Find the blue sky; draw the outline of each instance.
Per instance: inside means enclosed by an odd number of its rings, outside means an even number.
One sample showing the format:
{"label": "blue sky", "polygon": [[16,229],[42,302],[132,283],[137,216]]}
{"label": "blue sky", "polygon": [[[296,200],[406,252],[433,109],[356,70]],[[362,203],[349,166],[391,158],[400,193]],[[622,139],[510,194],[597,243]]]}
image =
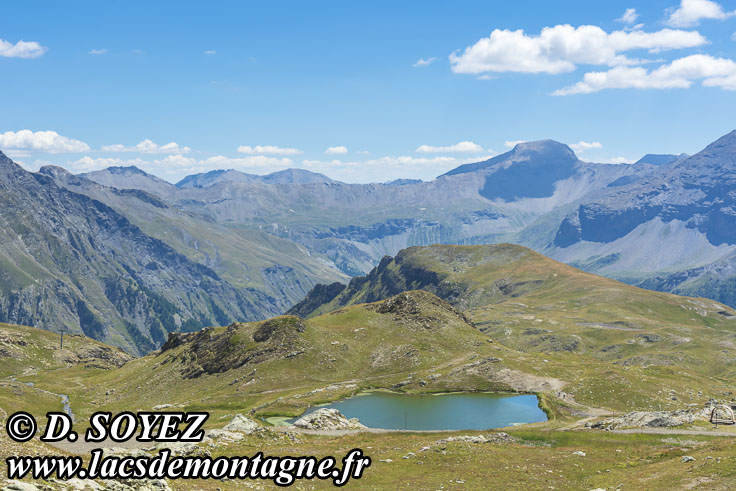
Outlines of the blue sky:
{"label": "blue sky", "polygon": [[581,159],[599,162],[634,161],[645,153],[692,153],[736,127],[736,1],[667,0],[640,2],[428,2],[301,2],[0,2],[0,148],[31,170],[49,162],[78,172],[131,163],[171,181],[216,168],[232,168],[260,174],[295,166],[350,182],[381,181],[400,177],[429,179],[460,164],[506,151],[511,142],[549,138],[574,145]]}

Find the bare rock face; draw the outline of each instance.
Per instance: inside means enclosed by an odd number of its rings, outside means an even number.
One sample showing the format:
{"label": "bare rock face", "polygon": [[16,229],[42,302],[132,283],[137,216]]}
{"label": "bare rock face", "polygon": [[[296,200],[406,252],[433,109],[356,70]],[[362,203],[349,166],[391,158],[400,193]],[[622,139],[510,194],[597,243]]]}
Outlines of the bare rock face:
{"label": "bare rock face", "polygon": [[614,429],[618,427],[671,427],[694,423],[697,420],[707,420],[709,412],[707,408],[692,409],[671,411],[638,411],[629,413],[619,417],[610,418],[593,423],[589,423],[585,426],[598,429]]}
{"label": "bare rock face", "polygon": [[337,409],[323,408],[315,411],[298,419],[294,424],[297,428],[316,430],[358,430],[367,428],[356,418],[348,419]]}
{"label": "bare rock face", "polygon": [[244,433],[249,434],[255,433],[261,429],[260,425],[251,419],[241,414],[237,414],[223,429],[227,431]]}

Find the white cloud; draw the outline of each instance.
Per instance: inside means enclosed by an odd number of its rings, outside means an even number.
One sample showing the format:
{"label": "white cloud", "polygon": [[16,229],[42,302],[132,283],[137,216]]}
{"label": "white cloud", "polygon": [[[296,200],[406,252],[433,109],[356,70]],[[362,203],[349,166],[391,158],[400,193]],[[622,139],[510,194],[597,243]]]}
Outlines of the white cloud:
{"label": "white cloud", "polygon": [[526,143],[526,140],[518,140],[514,141],[505,141],[504,145],[508,148],[512,148],[521,143]]}
{"label": "white cloud", "polygon": [[47,50],[47,48],[34,41],[33,42],[19,41],[15,44],[0,38],[0,57],[17,58],[36,58],[42,56]]}
{"label": "white cloud", "polygon": [[345,154],[349,153],[347,147],[343,146],[335,146],[333,147],[329,147],[323,152],[327,155],[332,155]]}
{"label": "white cloud", "polygon": [[124,145],[120,144],[107,145],[102,147],[102,151],[111,152],[136,152],[148,154],[185,154],[192,150],[188,147],[180,147],[175,141],[164,145],[158,145],[149,139],[145,139],[133,147],[128,147]]}
{"label": "white cloud", "polygon": [[731,37],[732,40],[735,41],[736,41],[736,32],[734,32]]}
{"label": "white cloud", "polygon": [[32,150],[51,153],[71,153],[84,152],[89,150],[89,146],[84,142],[62,136],[54,131],[40,131],[34,132],[30,130],[21,130],[17,132],[9,131],[0,134],[0,148],[5,148],[27,150]]}
{"label": "white cloud", "polygon": [[462,141],[455,144],[447,146],[438,146],[422,145],[417,148],[415,152],[422,153],[479,153],[484,151],[483,147],[471,141]]}
{"label": "white cloud", "polygon": [[264,146],[259,145],[255,146],[239,146],[237,150],[238,152],[247,154],[256,155],[297,155],[302,153],[301,150],[294,148],[285,148],[276,146],[266,145]]}
{"label": "white cloud", "polygon": [[554,91],[553,95],[587,94],[606,89],[619,88],[654,89],[689,88],[696,80],[701,80],[704,86],[718,87],[729,90],[736,90],[736,64],[733,60],[713,57],[709,55],[697,54],[675,60],[650,71],[642,67],[628,67],[620,66],[604,72],[591,72],[584,75],[583,80],[573,85]]}
{"label": "white cloud", "polygon": [[700,46],[708,42],[699,32],[667,29],[651,32],[644,32],[639,30],[606,32],[598,26],[586,25],[575,27],[567,24],[543,28],[538,36],[527,35],[523,30],[494,30],[488,38],[483,38],[459,54],[455,52],[449,56],[454,73],[477,74],[493,72],[545,73],[554,74],[573,71],[578,64],[605,65],[611,66],[636,64],[643,61],[629,58],[622,53],[634,50],[647,50],[651,52]]}
{"label": "white cloud", "polygon": [[716,2],[709,0],[681,0],[680,6],[676,8],[670,8],[665,11],[668,16],[665,23],[674,27],[689,27],[698,25],[701,19],[711,19],[722,20],[736,15],[736,11],[732,12],[727,12]]}
{"label": "white cloud", "polygon": [[421,58],[411,66],[416,67],[420,67],[427,66],[431,64],[438,59],[435,57],[430,57],[425,59]]}
{"label": "white cloud", "polygon": [[204,53],[206,55],[214,55],[216,54],[216,50],[211,50],[205,50]]}
{"label": "white cloud", "polygon": [[631,164],[635,162],[635,160],[624,157],[619,156],[619,157],[610,158],[602,161],[598,163],[611,164]]}
{"label": "white cloud", "polygon": [[627,8],[621,17],[615,20],[630,25],[635,23],[638,16],[635,8]]}
{"label": "white cloud", "polygon": [[31,155],[31,151],[27,150],[17,149],[8,149],[3,152],[7,155],[6,156],[14,160],[22,158],[29,158]]}
{"label": "white cloud", "polygon": [[103,55],[108,53],[110,51],[107,49],[91,49],[88,53],[88,54],[93,55]]}
{"label": "white cloud", "polygon": [[597,142],[591,142],[581,141],[574,144],[568,145],[576,152],[581,153],[591,149],[602,149],[603,147],[601,143]]}

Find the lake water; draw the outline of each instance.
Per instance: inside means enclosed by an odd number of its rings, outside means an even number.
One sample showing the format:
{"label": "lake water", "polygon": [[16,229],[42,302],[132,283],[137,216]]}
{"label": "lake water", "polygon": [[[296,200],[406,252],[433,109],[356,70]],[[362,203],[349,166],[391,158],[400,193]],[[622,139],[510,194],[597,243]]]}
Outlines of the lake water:
{"label": "lake water", "polygon": [[526,423],[542,422],[547,420],[546,414],[538,407],[538,398],[534,395],[510,395],[483,393],[458,393],[434,395],[410,395],[381,392],[369,392],[329,405],[310,408],[305,414],[309,414],[322,407],[336,408],[348,418],[358,418],[363,425],[373,428],[420,430],[482,430]]}

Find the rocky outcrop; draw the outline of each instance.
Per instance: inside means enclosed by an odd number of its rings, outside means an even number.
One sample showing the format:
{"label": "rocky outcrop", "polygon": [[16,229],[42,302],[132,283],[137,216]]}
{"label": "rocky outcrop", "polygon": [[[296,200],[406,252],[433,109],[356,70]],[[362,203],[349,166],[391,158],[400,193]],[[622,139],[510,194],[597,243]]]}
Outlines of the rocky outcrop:
{"label": "rocky outcrop", "polygon": [[[305,352],[305,346],[301,334],[306,330],[306,324],[303,319],[293,316],[281,316],[264,321],[253,331],[247,325],[235,323],[224,329],[207,328],[195,333],[172,333],[160,351],[160,355],[184,345],[187,347],[175,356],[182,364],[182,375],[186,378],[197,378],[204,374],[222,373],[249,364],[257,364],[278,358],[299,356]],[[241,341],[248,337],[253,340],[253,344]]]}
{"label": "rocky outcrop", "polygon": [[339,410],[330,408],[321,408],[300,418],[294,422],[294,426],[298,428],[313,430],[359,430],[367,428],[356,418],[347,419]]}
{"label": "rocky outcrop", "polygon": [[231,419],[231,420],[223,429],[227,431],[244,433],[245,434],[251,434],[257,432],[261,429],[260,425],[251,419],[241,414],[238,414]]}
{"label": "rocky outcrop", "polygon": [[454,436],[439,440],[435,442],[438,445],[442,445],[453,442],[461,442],[477,444],[488,443],[495,443],[500,444],[515,443],[519,442],[519,439],[504,432],[492,432],[494,433],[475,435],[466,435]]}
{"label": "rocky outcrop", "polygon": [[672,427],[707,420],[709,413],[708,408],[697,408],[672,411],[638,411],[629,413],[619,417],[610,418],[592,423],[587,423],[585,426],[596,429],[604,429],[609,430],[621,427]]}

